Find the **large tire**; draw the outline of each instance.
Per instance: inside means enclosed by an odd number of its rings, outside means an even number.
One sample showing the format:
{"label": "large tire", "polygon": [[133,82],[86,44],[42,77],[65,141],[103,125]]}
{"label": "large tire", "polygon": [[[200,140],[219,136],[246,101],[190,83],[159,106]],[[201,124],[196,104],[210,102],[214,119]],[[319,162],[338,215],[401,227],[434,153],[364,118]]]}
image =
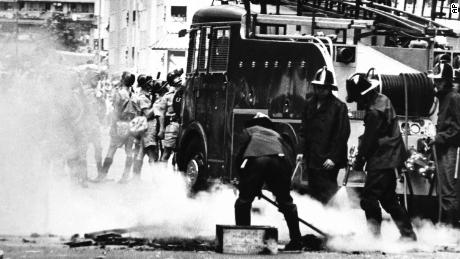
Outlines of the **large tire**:
{"label": "large tire", "polygon": [[197,138],[192,138],[188,143],[185,148],[184,159],[186,167],[185,166],[184,175],[186,179],[188,188],[191,193],[195,193],[200,191],[206,189],[208,177],[206,167],[205,155],[205,151],[204,144]]}

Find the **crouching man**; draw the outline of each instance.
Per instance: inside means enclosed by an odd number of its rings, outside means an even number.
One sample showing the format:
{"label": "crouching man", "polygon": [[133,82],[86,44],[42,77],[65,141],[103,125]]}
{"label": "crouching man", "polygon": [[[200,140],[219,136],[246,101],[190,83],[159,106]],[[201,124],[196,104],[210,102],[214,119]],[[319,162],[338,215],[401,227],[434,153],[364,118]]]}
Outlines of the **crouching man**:
{"label": "crouching man", "polygon": [[361,206],[365,213],[370,230],[378,238],[381,232],[382,214],[380,206],[391,215],[400,232],[402,239],[416,241],[416,236],[412,227],[408,213],[398,201],[396,194],[396,179],[397,171],[402,165],[407,157],[407,153],[402,138],[397,120],[395,111],[389,98],[375,90],[379,87],[379,81],[365,78],[360,76],[356,86],[352,88],[351,85],[347,84],[347,102],[355,101],[367,111],[364,120],[365,132],[360,138],[360,143],[358,149],[358,153],[354,166],[354,170],[362,171],[364,166],[366,167],[367,175],[361,202]]}
{"label": "crouching man", "polygon": [[295,162],[294,151],[288,140],[283,138],[280,134],[275,131],[273,123],[265,114],[258,113],[253,119],[247,122],[242,138],[242,146],[237,158],[236,163],[239,167],[239,196],[235,203],[235,213],[236,225],[247,226],[251,224],[251,208],[253,200],[261,193],[263,185],[266,184],[269,190],[274,194],[287,223],[291,241],[286,245],[285,250],[301,250],[301,235],[299,227],[297,208],[290,195],[291,177],[293,166]]}

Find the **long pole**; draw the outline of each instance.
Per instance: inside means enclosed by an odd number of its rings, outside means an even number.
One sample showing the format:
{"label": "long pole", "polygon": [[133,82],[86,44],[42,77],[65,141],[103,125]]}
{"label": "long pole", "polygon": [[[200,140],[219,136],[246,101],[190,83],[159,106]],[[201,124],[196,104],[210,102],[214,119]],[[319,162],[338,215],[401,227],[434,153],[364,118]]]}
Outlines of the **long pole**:
{"label": "long pole", "polygon": [[15,41],[15,50],[16,64],[15,66],[17,70],[19,55],[19,48],[18,44],[19,30],[19,0],[16,0],[15,13],[16,18],[15,20],[16,24]]}
{"label": "long pole", "polygon": [[[298,217],[297,220],[310,228],[324,237],[327,238],[329,237],[329,235],[319,229],[311,224],[302,219]],[[260,193],[260,198],[261,198],[265,200],[279,209],[280,208],[278,204],[277,203],[266,196],[264,194]]]}
{"label": "long pole", "polygon": [[101,50],[102,46],[101,33],[101,25],[102,15],[101,17],[102,11],[102,0],[99,0],[98,21],[98,57],[98,67],[100,70],[101,62]]}

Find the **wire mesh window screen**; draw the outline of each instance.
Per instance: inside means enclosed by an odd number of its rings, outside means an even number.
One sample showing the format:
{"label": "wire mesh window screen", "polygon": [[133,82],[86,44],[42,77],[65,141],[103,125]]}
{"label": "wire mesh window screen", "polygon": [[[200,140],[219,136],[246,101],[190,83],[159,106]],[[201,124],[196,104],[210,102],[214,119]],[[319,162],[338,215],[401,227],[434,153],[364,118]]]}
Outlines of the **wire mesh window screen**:
{"label": "wire mesh window screen", "polygon": [[230,27],[223,27],[221,28],[214,28],[211,39],[211,49],[210,64],[209,68],[210,72],[222,72],[227,70],[228,61],[229,55],[230,33]]}
{"label": "wire mesh window screen", "polygon": [[205,27],[201,29],[200,36],[200,41],[198,53],[197,64],[197,69],[200,71],[204,71],[207,69],[208,65],[208,57],[210,41],[211,32],[211,28],[209,27]]}
{"label": "wire mesh window screen", "polygon": [[187,73],[191,73],[196,71],[195,61],[196,60],[195,56],[197,52],[197,46],[199,46],[199,31],[195,30],[191,30],[193,31],[190,31],[188,54],[187,61]]}

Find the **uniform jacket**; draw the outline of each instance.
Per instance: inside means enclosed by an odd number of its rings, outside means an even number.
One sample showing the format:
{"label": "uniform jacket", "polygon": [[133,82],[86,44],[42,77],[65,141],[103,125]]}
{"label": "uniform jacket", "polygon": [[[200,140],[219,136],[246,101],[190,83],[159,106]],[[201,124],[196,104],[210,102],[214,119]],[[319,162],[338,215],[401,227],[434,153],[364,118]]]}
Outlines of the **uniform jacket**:
{"label": "uniform jacket", "polygon": [[166,112],[166,116],[172,117],[170,116],[175,116],[175,113],[173,107],[174,97],[176,92],[175,90],[171,90],[166,93],[165,93],[164,97],[166,104],[167,108]]}
{"label": "uniform jacket", "polygon": [[440,101],[440,105],[438,114],[437,127],[437,133],[435,137],[435,143],[439,145],[459,147],[460,145],[460,94],[451,89],[439,92],[438,92],[437,96]]}
{"label": "uniform jacket", "polygon": [[[138,93],[136,100],[140,110],[142,111],[146,109],[151,109],[153,105],[151,98],[152,98],[150,93],[148,91],[142,90]],[[146,118],[149,120],[153,120],[153,116],[151,116]]]}
{"label": "uniform jacket", "polygon": [[302,148],[307,166],[314,169],[323,169],[323,164],[326,159],[330,159],[336,164],[335,168],[342,168],[346,166],[347,162],[347,143],[350,133],[350,124],[348,116],[348,111],[346,105],[331,94],[317,110],[317,102],[314,96],[307,97],[307,103],[303,114],[301,135],[303,144]]}
{"label": "uniform jacket", "polygon": [[364,133],[360,138],[360,146],[359,144],[357,159],[360,160],[366,161],[366,170],[369,171],[394,168],[402,166],[407,157],[407,153],[404,145],[394,109],[389,98],[382,94],[377,94],[375,99],[366,112],[364,123],[365,129]]}
{"label": "uniform jacket", "polygon": [[269,156],[273,155],[278,156],[285,158],[292,169],[295,163],[295,158],[294,149],[282,138],[280,134],[275,131],[275,130],[264,127],[257,125],[244,129],[240,139],[242,144],[241,149],[237,158],[237,166],[239,167],[245,158],[258,157],[265,156]]}

